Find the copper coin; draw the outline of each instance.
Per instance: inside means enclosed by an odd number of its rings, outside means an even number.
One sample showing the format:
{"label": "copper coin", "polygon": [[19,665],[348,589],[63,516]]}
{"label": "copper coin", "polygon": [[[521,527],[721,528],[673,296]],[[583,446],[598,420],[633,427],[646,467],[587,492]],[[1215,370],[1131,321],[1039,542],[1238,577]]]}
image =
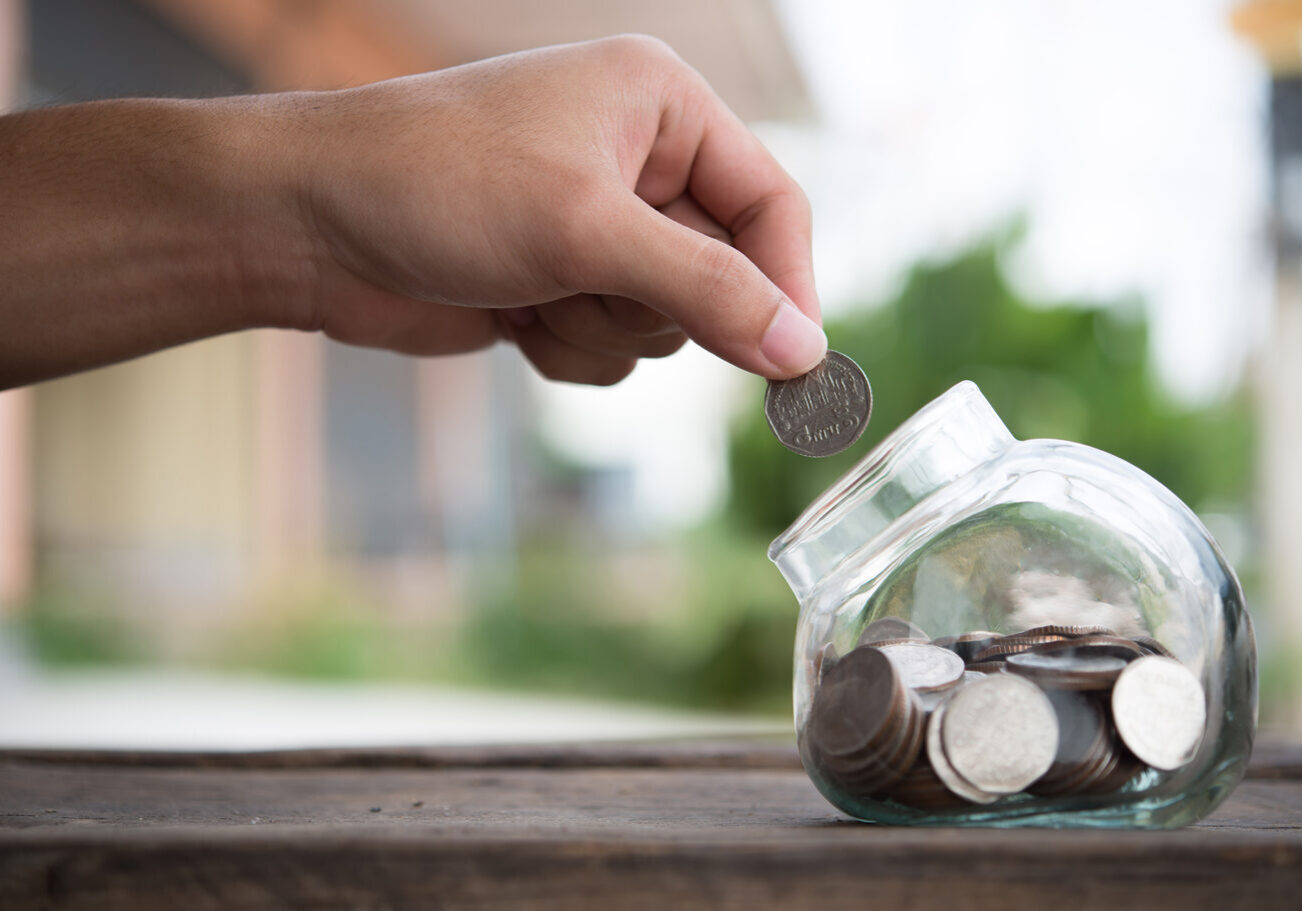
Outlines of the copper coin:
{"label": "copper coin", "polygon": [[1002,637],[993,643],[973,657],[973,662],[977,663],[989,660],[1004,658],[1009,655],[1027,651],[1037,647],[1070,641],[1066,637],[1058,635],[1037,635],[1031,636],[1015,635]]}
{"label": "copper coin", "polygon": [[1128,661],[1141,657],[1144,653],[1142,648],[1130,639],[1114,636],[1090,635],[1064,641],[1043,643],[1033,646],[1033,650],[1042,653],[1051,653],[1059,650],[1070,649],[1075,655],[1110,655]]}
{"label": "copper coin", "polygon": [[1098,626],[1049,624],[1036,627],[1014,634],[1019,637],[1026,636],[1048,635],[1072,638],[1089,635],[1115,635],[1114,631],[1106,627]]}
{"label": "copper coin", "polygon": [[985,661],[968,663],[965,669],[967,673],[982,674],[992,674],[1001,673],[1006,670],[1004,661]]}

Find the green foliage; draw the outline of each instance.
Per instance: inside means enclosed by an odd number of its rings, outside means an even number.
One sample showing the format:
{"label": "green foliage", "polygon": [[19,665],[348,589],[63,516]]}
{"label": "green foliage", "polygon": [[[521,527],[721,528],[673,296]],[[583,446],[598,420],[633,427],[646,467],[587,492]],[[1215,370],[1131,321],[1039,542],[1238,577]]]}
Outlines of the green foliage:
{"label": "green foliage", "polygon": [[148,654],[138,630],[115,610],[112,604],[87,592],[45,587],[37,592],[19,613],[22,634],[36,659],[47,666],[86,666],[131,664],[143,659]]}
{"label": "green foliage", "polygon": [[279,603],[237,627],[215,659],[218,666],[307,679],[353,680],[407,677],[412,670],[397,659],[408,639],[407,631],[395,629],[365,600],[350,601],[342,589],[297,596],[289,603]]}
{"label": "green foliage", "polygon": [[[525,549],[515,577],[500,583],[468,616],[456,649],[460,659],[454,673],[459,679],[500,687],[527,688],[686,706],[785,713],[790,703],[791,652],[796,612],[788,591],[762,554],[704,532],[656,554],[638,571],[610,572],[611,552],[591,560],[573,547],[540,540]],[[635,615],[628,608],[648,585],[664,592],[666,599]],[[645,572],[674,578],[646,579]]]}
{"label": "green foliage", "polygon": [[830,344],[862,364],[874,388],[874,411],[865,439],[845,454],[815,462],[790,453],[774,443],[758,409],[748,412],[735,431],[730,455],[732,487],[729,515],[739,529],[766,538],[778,534],[819,493],[911,414],[961,379],[972,379],[1018,438],[1053,437],[1081,442],[1115,454],[1152,474],[1192,506],[1242,502],[1248,493],[1251,459],[1251,413],[1241,392],[1214,407],[1182,409],[1156,383],[1148,356],[1148,328],[1138,307],[1083,301],[1030,301],[1007,283],[1000,265],[998,239],[943,262],[921,264],[912,270],[896,298],[875,309],[861,308],[827,325]]}

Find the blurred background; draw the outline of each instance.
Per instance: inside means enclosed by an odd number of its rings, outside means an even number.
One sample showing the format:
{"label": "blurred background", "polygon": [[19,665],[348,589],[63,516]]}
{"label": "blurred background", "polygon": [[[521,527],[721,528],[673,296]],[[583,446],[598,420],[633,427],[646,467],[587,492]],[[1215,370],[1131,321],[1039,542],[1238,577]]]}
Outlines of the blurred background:
{"label": "blurred background", "polygon": [[1162,480],[1204,517],[1245,582],[1262,660],[1262,724],[1302,732],[1302,309],[1302,3],[1297,0],[994,0],[978,5],[946,0],[0,0],[0,110],[127,95],[197,96],[350,86],[545,44],[638,30],[664,38],[702,72],[806,189],[814,208],[816,268],[831,342],[865,366],[877,400],[866,439],[841,457],[816,462],[787,453],[769,436],[761,411],[764,383],[690,348],[604,390],[543,383],[511,349],[421,362],[274,331],[224,337],[0,396],[0,745],[278,746],[750,732],[788,728],[795,602],[764,552],[812,498],[909,414],[961,378],[975,379],[1017,436],[1075,439],[1118,454]]}

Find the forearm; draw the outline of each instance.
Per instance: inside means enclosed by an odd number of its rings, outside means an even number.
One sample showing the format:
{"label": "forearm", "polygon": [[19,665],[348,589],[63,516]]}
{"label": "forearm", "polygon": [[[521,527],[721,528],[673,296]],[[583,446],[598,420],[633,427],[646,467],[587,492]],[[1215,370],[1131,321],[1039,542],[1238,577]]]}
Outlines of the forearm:
{"label": "forearm", "polygon": [[278,152],[275,114],[257,98],[201,102],[119,101],[41,110],[0,118],[0,389],[121,360],[200,338],[259,325],[310,325],[311,249],[295,207],[294,165]]}

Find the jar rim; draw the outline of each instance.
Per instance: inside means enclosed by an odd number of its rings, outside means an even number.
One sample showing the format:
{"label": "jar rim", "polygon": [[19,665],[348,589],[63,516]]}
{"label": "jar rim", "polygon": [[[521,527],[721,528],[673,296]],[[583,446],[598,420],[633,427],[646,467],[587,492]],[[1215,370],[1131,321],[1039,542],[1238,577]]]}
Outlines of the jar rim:
{"label": "jar rim", "polygon": [[891,459],[935,424],[940,415],[962,409],[979,409],[992,417],[1011,443],[1012,439],[975,383],[970,380],[962,380],[923,406],[890,433],[810,504],[790,526],[774,539],[768,551],[769,558],[776,563],[786,551],[822,525],[834,521],[849,500],[849,494],[858,490]]}

